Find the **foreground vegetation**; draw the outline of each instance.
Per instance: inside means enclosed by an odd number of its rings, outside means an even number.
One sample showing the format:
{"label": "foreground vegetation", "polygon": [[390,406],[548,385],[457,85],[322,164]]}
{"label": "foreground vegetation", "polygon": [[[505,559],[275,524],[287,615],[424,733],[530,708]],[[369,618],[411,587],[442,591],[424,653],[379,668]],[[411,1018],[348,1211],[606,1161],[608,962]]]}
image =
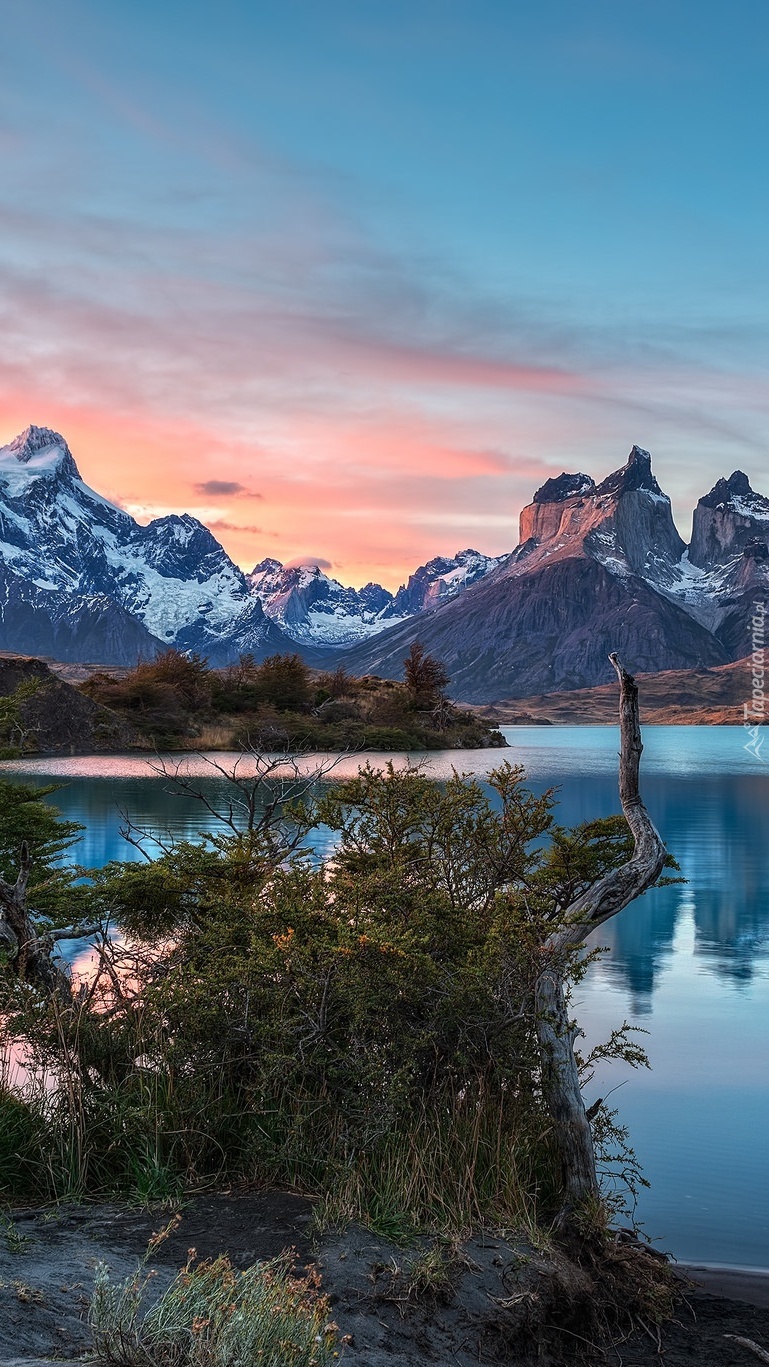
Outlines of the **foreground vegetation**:
{"label": "foreground vegetation", "polygon": [[449,702],[444,692],[449,680],[442,666],[414,644],[405,659],[403,683],[370,676],[355,678],[340,667],[332,672],[311,671],[298,655],[273,655],[258,665],[249,654],[227,669],[210,670],[205,660],[170,649],[120,678],[98,672],[81,686],[83,694],[119,715],[132,728],[137,742],[151,749],[231,749],[246,745],[257,749],[374,750],[408,751],[505,745],[497,728]]}
{"label": "foreground vegetation", "polygon": [[[613,1178],[640,1179],[623,1130],[602,1102],[586,1110],[580,1089],[598,1057],[645,1061],[626,1026],[588,1058],[578,1056],[568,991],[590,965],[582,946],[587,933],[658,881],[669,859],[637,791],[641,748],[636,688],[614,656],[621,688],[620,816],[567,830],[557,825],[553,792],[534,796],[509,762],[492,770],[486,786],[459,774],[435,784],[418,769],[364,766],[355,778],[331,786],[313,785],[289,764],[256,754],[253,778],[234,771],[220,811],[206,798],[214,829],[200,843],[174,842],[143,864],[116,863],[80,879],[60,861],[76,832],[28,789],[0,784],[0,1006],[7,1039],[24,1042],[27,1085],[0,1087],[0,1181],[9,1198],[129,1195],[147,1202],[226,1182],[304,1191],[314,1197],[316,1226],[366,1223],[391,1241],[440,1234],[457,1252],[470,1229],[525,1232],[524,1249],[542,1248],[542,1228],[559,1231],[543,1319],[506,1324],[508,1338],[549,1332],[574,1314],[598,1334],[623,1331],[669,1312],[672,1301],[670,1274],[639,1247],[621,1247],[609,1233]],[[242,1275],[223,1259],[198,1264],[193,1258],[156,1303],[143,1307],[142,1272],[116,1285],[100,1272],[92,1308],[97,1350],[118,1367],[219,1367],[244,1358],[318,1367],[335,1349],[315,1288],[259,1264]],[[94,954],[86,972],[71,974],[54,955],[58,942],[90,936]],[[426,1254],[413,1287],[451,1286],[444,1256]],[[333,856],[322,864],[310,856],[309,839],[319,826],[334,835]],[[572,1309],[557,1319],[558,1286]]]}
{"label": "foreground vegetation", "polygon": [[[161,1198],[202,1180],[271,1183],[322,1195],[326,1218],[368,1220],[393,1233],[420,1227],[459,1229],[485,1222],[533,1226],[571,1203],[599,1198],[593,1168],[574,1189],[574,1135],[589,1124],[579,1097],[577,1119],[563,1111],[569,1057],[585,1077],[594,1060],[575,1057],[564,992],[586,970],[579,943],[589,928],[657,879],[665,851],[647,867],[639,865],[639,837],[622,816],[566,830],[556,824],[553,794],[532,795],[520,769],[505,762],[490,774],[487,788],[460,774],[440,786],[415,769],[364,767],[356,778],[276,804],[273,781],[285,786],[267,762],[250,780],[238,779],[240,799],[252,785],[240,826],[225,798],[221,823],[200,844],[174,843],[152,862],[111,865],[81,881],[59,859],[76,832],[35,795],[14,784],[0,787],[2,1003],[8,1035],[26,1041],[30,1066],[56,1084],[0,1094],[0,1177],[7,1191],[45,1198],[116,1190]],[[582,1141],[589,1168],[596,1143],[604,1165],[633,1166],[612,1115],[599,1106]],[[96,956],[86,976],[72,980],[53,954],[57,942],[94,934]],[[337,838],[333,858],[321,865],[308,856],[306,837],[321,824]],[[603,1051],[642,1061],[625,1029]]]}
{"label": "foreground vegetation", "polygon": [[[262,1364],[266,1367],[329,1367],[339,1355],[335,1350],[336,1334],[327,1299],[319,1293],[319,1277],[308,1271],[301,1278],[293,1274],[290,1256],[252,1265],[244,1271],[237,1270],[227,1256],[198,1261],[192,1249],[185,1265],[159,1298],[148,1295],[153,1275],[142,1266],[122,1282],[114,1282],[106,1265],[99,1263],[89,1317],[97,1359],[110,1367],[234,1367],[238,1364]],[[154,1239],[148,1251],[149,1257],[160,1240]]]}

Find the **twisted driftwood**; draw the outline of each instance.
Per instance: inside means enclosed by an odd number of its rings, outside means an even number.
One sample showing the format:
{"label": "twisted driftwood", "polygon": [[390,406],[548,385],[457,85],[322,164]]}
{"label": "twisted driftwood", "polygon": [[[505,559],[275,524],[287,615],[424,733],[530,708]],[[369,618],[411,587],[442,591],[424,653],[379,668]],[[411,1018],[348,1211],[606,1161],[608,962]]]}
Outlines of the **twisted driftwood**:
{"label": "twisted driftwood", "polygon": [[547,939],[542,949],[546,965],[535,986],[538,1042],[541,1062],[543,1096],[553,1123],[553,1139],[560,1159],[563,1196],[567,1210],[598,1194],[595,1157],[589,1120],[581,1093],[574,1044],[580,1030],[569,1020],[565,990],[565,975],[570,949],[582,943],[593,930],[623,909],[657,880],[668,853],[646,810],[639,791],[639,766],[642,749],[637,686],[614,653],[609,655],[620,684],[620,733],[619,792],[623,811],[634,840],[634,853],[626,863],[603,876],[567,906],[560,925]]}

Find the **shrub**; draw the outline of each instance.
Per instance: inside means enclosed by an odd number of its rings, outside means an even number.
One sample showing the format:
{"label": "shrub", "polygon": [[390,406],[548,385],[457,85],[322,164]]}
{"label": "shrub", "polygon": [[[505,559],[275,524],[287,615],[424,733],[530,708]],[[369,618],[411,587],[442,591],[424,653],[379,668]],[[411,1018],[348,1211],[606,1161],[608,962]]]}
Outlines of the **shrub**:
{"label": "shrub", "polygon": [[434,705],[441,699],[443,691],[450,681],[450,677],[442,663],[427,653],[421,643],[415,641],[411,646],[409,652],[404,661],[404,680],[406,687],[415,706],[428,707]]}
{"label": "shrub", "polygon": [[312,699],[311,677],[309,669],[298,654],[276,654],[264,660],[257,673],[257,688],[262,699],[281,710],[296,711],[310,706]]}
{"label": "shrub", "polygon": [[147,1293],[152,1275],[141,1268],[117,1285],[112,1283],[106,1266],[99,1263],[89,1320],[99,1360],[115,1367],[237,1367],[241,1364],[262,1364],[266,1367],[325,1367],[333,1362],[336,1325],[328,1320],[328,1301],[319,1294],[317,1273],[309,1272],[301,1279],[292,1275],[287,1257],[254,1265],[240,1273],[224,1255],[212,1261],[195,1261],[193,1250],[186,1265],[156,1302],[147,1306]]}

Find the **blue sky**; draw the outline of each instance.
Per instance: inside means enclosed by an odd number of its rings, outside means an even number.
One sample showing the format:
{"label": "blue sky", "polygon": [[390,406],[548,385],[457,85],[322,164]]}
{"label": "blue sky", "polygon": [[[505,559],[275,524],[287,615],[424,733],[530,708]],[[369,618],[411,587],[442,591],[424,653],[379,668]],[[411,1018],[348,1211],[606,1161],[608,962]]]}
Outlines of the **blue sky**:
{"label": "blue sky", "polygon": [[[349,582],[397,582],[410,565],[469,544],[496,554],[515,545],[517,511],[547,475],[578,467],[600,477],[623,461],[633,441],[650,448],[685,535],[693,501],[720,476],[739,466],[767,489],[767,295],[769,7],[758,3],[411,3],[85,3],[6,0],[0,25],[0,302],[0,440],[34,420],[63,429],[88,480],[142,516],[183,507],[208,521],[234,556],[247,566],[264,555],[323,557]],[[210,481],[243,485],[231,498],[204,499],[198,487]]]}

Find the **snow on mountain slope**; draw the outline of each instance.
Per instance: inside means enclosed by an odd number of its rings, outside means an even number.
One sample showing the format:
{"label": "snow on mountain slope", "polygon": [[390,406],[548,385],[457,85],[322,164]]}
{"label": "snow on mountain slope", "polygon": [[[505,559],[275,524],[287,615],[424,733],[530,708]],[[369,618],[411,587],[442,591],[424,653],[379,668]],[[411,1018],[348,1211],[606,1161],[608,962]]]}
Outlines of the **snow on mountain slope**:
{"label": "snow on mountain slope", "polygon": [[477,702],[592,686],[612,677],[608,654],[615,649],[632,669],[644,672],[724,663],[748,655],[755,600],[769,596],[769,501],[752,492],[743,474],[721,482],[700,502],[694,524],[704,550],[696,562],[674,526],[670,502],[652,474],[650,453],[635,445],[626,463],[598,485],[585,474],[564,474],[545,483],[521,514],[519,545],[507,561],[462,594],[350,651],[344,663],[353,671],[398,677],[406,651],[415,639],[444,662],[456,697]]}
{"label": "snow on mountain slope", "polygon": [[189,513],[158,518],[144,526],[84,484],[64,437],[33,425],[0,450],[0,649],[127,665],[168,645],[205,654],[213,665],[228,663],[246,650],[258,657],[298,649],[316,664],[344,656],[355,668],[401,672],[404,648],[417,637],[443,657],[453,675],[478,694],[501,686],[511,697],[510,669],[532,690],[560,670],[560,687],[574,687],[601,680],[608,639],[623,640],[646,670],[747,655],[752,603],[769,596],[769,499],[754,491],[742,471],[720,481],[696,505],[692,543],[687,550],[673,523],[670,502],[653,476],[648,452],[634,446],[627,463],[600,484],[581,472],[548,479],[521,514],[519,547],[508,556],[490,557],[470,549],[422,564],[394,595],[377,583],[349,589],[308,561],[286,566],[267,558],[245,576],[206,527]]}
{"label": "snow on mountain slope", "polygon": [[471,551],[423,565],[395,597],[377,583],[348,589],[312,564],[283,567],[278,561],[265,560],[247,577],[232,561],[208,529],[190,514],[163,516],[143,526],[84,483],[64,437],[50,429],[32,425],[0,450],[0,647],[54,654],[66,659],[89,658],[127,664],[166,645],[203,652],[214,665],[248,651],[260,656],[300,645],[308,651],[347,647],[461,590],[498,563]]}
{"label": "snow on mountain slope", "polygon": [[257,564],[248,578],[252,591],[261,603],[267,616],[276,623],[298,644],[339,647],[355,643],[383,629],[381,613],[392,601],[392,594],[377,584],[370,583],[360,590],[345,587],[325,574],[317,564],[309,563],[285,567],[279,561],[269,558]]}
{"label": "snow on mountain slope", "polygon": [[[204,651],[214,663],[223,654],[230,659],[237,649],[257,651],[285,648],[285,638],[266,618],[250,592],[246,578],[207,529],[191,515],[160,517],[145,527],[84,484],[65,439],[49,429],[32,426],[0,450],[0,557],[3,572],[0,593],[0,623],[13,625],[16,649],[39,649],[38,639],[49,639],[68,651],[62,658],[84,658],[71,632],[62,647],[61,626],[76,604],[81,617],[89,603],[100,620],[111,613],[117,623],[131,620],[134,628],[126,634],[125,662],[135,661],[138,649],[152,654],[163,643]],[[111,633],[110,658],[120,655],[119,627]],[[93,638],[85,628],[86,613],[79,632]],[[106,659],[98,650],[91,658]],[[0,626],[0,640],[9,634]]]}
{"label": "snow on mountain slope", "polygon": [[299,644],[322,646],[345,647],[370,638],[380,632],[459,593],[498,566],[506,557],[487,557],[468,549],[452,558],[438,557],[416,570],[394,596],[379,584],[369,583],[359,590],[345,587],[322,572],[318,565],[309,563],[286,567],[272,557],[260,562],[248,577],[252,590],[262,603],[265,613]]}
{"label": "snow on mountain slope", "polygon": [[469,548],[455,554],[454,558],[436,557],[417,569],[410,577],[406,585],[401,587],[383,614],[390,625],[398,620],[435,607],[460,593],[495,571],[508,560],[508,556],[490,557]]}
{"label": "snow on mountain slope", "polygon": [[680,561],[658,586],[661,593],[681,603],[690,614],[713,631],[734,652],[748,654],[749,636],[746,624],[752,602],[758,599],[765,602],[769,595],[769,499],[753,490],[747,476],[736,470],[728,479],[722,478],[699,500],[694,513],[691,545]]}

